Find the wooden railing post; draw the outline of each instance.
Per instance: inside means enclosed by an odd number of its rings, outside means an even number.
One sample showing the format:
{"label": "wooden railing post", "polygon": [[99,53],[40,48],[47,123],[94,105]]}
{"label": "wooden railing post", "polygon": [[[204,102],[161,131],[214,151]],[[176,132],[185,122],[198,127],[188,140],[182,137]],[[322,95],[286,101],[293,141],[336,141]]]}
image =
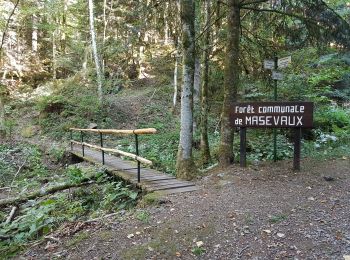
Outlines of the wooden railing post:
{"label": "wooden railing post", "polygon": [[84,145],[84,134],[82,130],[81,132],[81,136],[82,150],[82,156],[84,157],[85,156]]}
{"label": "wooden railing post", "polygon": [[[138,136],[139,135],[135,134],[135,141],[136,151],[136,155],[139,156],[139,149]],[[137,164],[137,175],[138,183],[140,183],[140,162],[138,159]]]}
{"label": "wooden railing post", "polygon": [[[100,144],[103,149],[103,135],[100,131]],[[102,151],[102,163],[104,166],[105,162],[105,157],[104,150],[100,150]]]}
{"label": "wooden railing post", "polygon": [[73,130],[70,130],[70,141],[71,151],[73,151],[73,141],[72,143],[73,137]]}

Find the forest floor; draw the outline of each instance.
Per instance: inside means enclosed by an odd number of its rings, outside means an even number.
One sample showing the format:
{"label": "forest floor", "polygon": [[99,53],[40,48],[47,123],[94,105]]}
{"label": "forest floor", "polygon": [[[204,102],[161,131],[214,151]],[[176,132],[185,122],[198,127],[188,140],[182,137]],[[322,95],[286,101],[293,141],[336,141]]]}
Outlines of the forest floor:
{"label": "forest floor", "polygon": [[318,160],[303,160],[301,172],[296,173],[291,170],[292,165],[291,161],[281,161],[275,164],[270,162],[244,169],[233,166],[224,170],[212,169],[196,181],[200,188],[197,192],[169,195],[159,200],[156,205],[140,206],[131,211],[123,211],[108,217],[93,222],[71,223],[61,228],[44,240],[28,249],[15,259],[349,259],[350,251],[350,158],[344,156],[342,159],[322,161]]}

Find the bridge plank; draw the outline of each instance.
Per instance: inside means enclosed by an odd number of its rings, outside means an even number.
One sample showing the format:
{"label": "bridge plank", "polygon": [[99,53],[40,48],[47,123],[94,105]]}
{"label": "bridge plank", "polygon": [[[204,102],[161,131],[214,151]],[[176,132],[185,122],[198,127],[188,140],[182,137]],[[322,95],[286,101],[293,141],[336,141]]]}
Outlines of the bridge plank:
{"label": "bridge plank", "polygon": [[181,185],[186,185],[191,184],[189,185],[194,185],[193,183],[189,182],[179,181],[175,179],[176,180],[166,180],[156,181],[152,181],[150,182],[146,180],[145,181],[141,181],[147,186],[156,186],[154,185],[159,186],[170,185],[174,184]]}
{"label": "bridge plank", "polygon": [[187,192],[198,191],[199,189],[198,187],[194,186],[189,186],[191,187],[174,188],[158,191],[156,191],[163,195],[173,194]]}

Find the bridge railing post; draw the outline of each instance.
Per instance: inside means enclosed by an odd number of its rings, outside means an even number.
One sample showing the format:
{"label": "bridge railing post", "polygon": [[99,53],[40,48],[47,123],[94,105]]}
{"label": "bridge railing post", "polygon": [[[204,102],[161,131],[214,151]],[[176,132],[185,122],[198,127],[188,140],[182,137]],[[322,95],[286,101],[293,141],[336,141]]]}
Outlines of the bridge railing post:
{"label": "bridge railing post", "polygon": [[[102,151],[102,163],[104,166],[105,162],[105,155],[104,150],[100,150]],[[100,131],[100,144],[103,149],[103,135]]]}
{"label": "bridge railing post", "polygon": [[[139,145],[138,136],[139,135],[135,134],[135,141],[136,155],[139,156]],[[140,171],[141,170],[140,167],[140,161],[137,160],[137,175],[138,183],[140,183],[141,176],[139,175],[141,174]]]}
{"label": "bridge railing post", "polygon": [[82,156],[84,157],[85,156],[84,145],[84,134],[82,130],[81,132],[81,136],[82,150]]}
{"label": "bridge railing post", "polygon": [[70,130],[70,146],[72,152],[73,150],[73,132],[74,131]]}

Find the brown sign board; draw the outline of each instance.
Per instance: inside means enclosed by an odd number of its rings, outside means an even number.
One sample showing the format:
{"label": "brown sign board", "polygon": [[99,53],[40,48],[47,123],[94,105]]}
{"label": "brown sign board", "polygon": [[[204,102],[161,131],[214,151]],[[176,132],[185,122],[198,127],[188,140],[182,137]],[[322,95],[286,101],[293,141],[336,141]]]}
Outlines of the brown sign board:
{"label": "brown sign board", "polygon": [[230,115],[231,125],[234,127],[245,127],[268,128],[313,128],[313,102],[247,102],[245,103],[234,103],[231,108]]}

